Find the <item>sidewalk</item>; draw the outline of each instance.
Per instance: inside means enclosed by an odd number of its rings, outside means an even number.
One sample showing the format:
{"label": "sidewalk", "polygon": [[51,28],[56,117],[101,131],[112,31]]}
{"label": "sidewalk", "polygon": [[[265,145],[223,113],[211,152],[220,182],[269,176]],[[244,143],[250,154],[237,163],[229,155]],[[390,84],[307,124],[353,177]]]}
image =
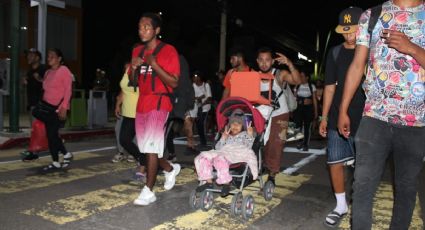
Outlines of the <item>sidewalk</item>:
{"label": "sidewalk", "polygon": [[[14,133],[9,132],[9,119],[8,114],[5,114],[3,121],[3,130],[0,130],[0,150],[5,149],[11,148],[22,145],[28,144],[30,139],[31,131],[30,122],[27,114],[21,114],[19,122],[20,132]],[[102,136],[107,135],[114,135],[115,131],[114,129],[115,123],[115,118],[110,117],[107,124],[102,127],[94,127],[93,129],[89,129],[86,127],[66,127],[60,130],[60,134],[63,139],[68,140],[76,140],[85,138],[90,137]]]}

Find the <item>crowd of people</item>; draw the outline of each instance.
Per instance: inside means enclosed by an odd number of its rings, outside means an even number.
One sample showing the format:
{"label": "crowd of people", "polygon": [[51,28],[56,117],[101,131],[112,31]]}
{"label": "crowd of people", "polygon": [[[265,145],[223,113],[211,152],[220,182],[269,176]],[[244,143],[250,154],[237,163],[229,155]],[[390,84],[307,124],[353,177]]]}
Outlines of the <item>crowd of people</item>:
{"label": "crowd of people", "polygon": [[[255,179],[259,174],[268,173],[268,181],[274,184],[276,175],[280,172],[283,149],[287,139],[289,123],[293,121],[304,137],[296,148],[308,152],[313,125],[318,122],[318,133],[327,139],[327,158],[332,188],[335,194],[336,206],[325,218],[324,222],[327,226],[336,227],[349,208],[346,195],[344,167],[348,165],[354,167],[352,218],[352,229],[371,229],[373,198],[388,158],[392,154],[395,172],[394,183],[395,191],[393,216],[390,229],[408,229],[411,220],[417,192],[417,178],[423,166],[425,144],[425,85],[424,68],[425,64],[424,33],[419,26],[424,19],[425,4],[418,0],[394,0],[384,2],[380,7],[377,23],[373,25],[374,11],[352,7],[342,10],[335,31],[344,37],[343,43],[330,49],[327,56],[324,82],[312,83],[310,70],[293,62],[290,58],[267,47],[258,48],[255,68],[248,65],[244,51],[240,49],[231,50],[230,57],[231,70],[218,72],[219,87],[207,78],[203,72],[195,71],[190,74],[194,94],[193,107],[187,110],[183,119],[183,131],[187,138],[187,152],[197,155],[194,162],[200,183],[197,192],[210,188],[215,181],[211,170],[217,170],[216,183],[222,186],[221,196],[226,196],[230,189],[229,164],[246,161]],[[156,201],[154,189],[159,168],[165,174],[164,190],[173,189],[181,168],[177,161],[171,138],[165,134],[179,132],[174,128],[168,129],[175,100],[171,94],[182,76],[178,52],[175,47],[158,39],[162,26],[161,16],[153,13],[144,13],[139,21],[138,30],[141,43],[132,50],[130,62],[125,68],[120,84],[121,90],[116,103],[115,112],[119,120],[117,124],[117,141],[121,147],[112,161],[118,162],[124,159],[137,162],[139,169],[137,173],[144,178],[145,184],[134,201],[134,205],[148,205]],[[49,68],[44,75],[44,67],[39,64],[41,57],[36,51],[27,58],[31,67],[26,80],[28,85],[42,85],[43,93],[32,91],[31,95],[38,95],[40,101],[28,101],[33,116],[45,123],[53,162],[42,169],[47,172],[69,166],[73,156],[66,149],[59,137],[58,132],[69,108],[72,81],[69,69],[63,65],[63,56],[59,49],[50,49],[47,57]],[[214,123],[214,113],[218,103],[232,96],[232,73],[253,71],[271,76],[271,80],[262,80],[260,84],[261,94],[273,101],[273,105],[254,105],[268,121],[264,138],[264,172],[258,172],[256,157],[252,150],[255,134],[251,122],[246,123],[243,116],[244,111],[236,110],[229,116],[228,124],[224,130],[216,130]],[[297,109],[291,112],[283,89],[290,86],[297,100]],[[213,150],[208,150],[209,140],[207,133],[212,129],[222,133]],[[194,142],[194,129],[199,136],[199,147]],[[58,153],[64,154],[63,162],[59,162]],[[396,20],[386,16],[404,15]],[[167,161],[165,154],[167,148],[170,155]],[[124,150],[132,157],[124,157]]]}

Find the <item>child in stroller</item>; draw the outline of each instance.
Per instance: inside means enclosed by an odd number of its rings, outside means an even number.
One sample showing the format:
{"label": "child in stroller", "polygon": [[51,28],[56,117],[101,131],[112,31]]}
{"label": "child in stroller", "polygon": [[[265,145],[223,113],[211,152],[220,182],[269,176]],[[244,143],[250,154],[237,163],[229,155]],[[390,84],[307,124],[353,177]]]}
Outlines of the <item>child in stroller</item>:
{"label": "child in stroller", "polygon": [[[213,205],[214,201],[214,197],[213,193],[229,194],[233,195],[230,208],[230,213],[234,216],[240,215],[246,220],[253,216],[254,210],[254,197],[250,194],[242,194],[243,189],[254,182],[258,178],[260,190],[267,201],[272,199],[274,188],[274,184],[269,181],[264,183],[263,177],[258,175],[262,167],[262,154],[264,133],[266,122],[260,112],[246,99],[239,97],[230,97],[221,101],[218,106],[216,112],[217,126],[219,131],[215,139],[217,143],[216,149],[206,152],[201,153],[195,160],[195,164],[197,172],[201,181],[200,186],[193,190],[190,196],[189,204],[194,209],[200,208],[204,211],[209,210]],[[213,183],[207,183],[213,181],[213,166],[216,167],[217,184],[226,184],[223,186],[214,186]],[[232,124],[240,126],[239,134],[235,135],[234,131],[228,127]],[[240,139],[237,143],[242,143],[238,150],[230,146],[235,146],[234,139]],[[225,167],[216,163],[224,160],[225,160]],[[220,132],[224,133],[224,137],[220,137]],[[244,127],[247,131],[241,131]],[[215,157],[218,162],[214,162]],[[203,174],[207,174],[204,178]]]}
{"label": "child in stroller", "polygon": [[216,169],[217,173],[216,183],[222,185],[221,196],[227,196],[230,191],[230,187],[229,183],[233,180],[229,172],[229,166],[234,163],[243,162],[247,164],[251,171],[254,180],[257,179],[258,174],[257,159],[253,150],[251,149],[255,138],[252,122],[246,124],[244,112],[240,109],[235,109],[229,118],[229,122],[216,145],[214,150],[201,152],[195,159],[195,165],[199,180],[203,183],[195,190],[198,192],[213,188],[213,167]]}

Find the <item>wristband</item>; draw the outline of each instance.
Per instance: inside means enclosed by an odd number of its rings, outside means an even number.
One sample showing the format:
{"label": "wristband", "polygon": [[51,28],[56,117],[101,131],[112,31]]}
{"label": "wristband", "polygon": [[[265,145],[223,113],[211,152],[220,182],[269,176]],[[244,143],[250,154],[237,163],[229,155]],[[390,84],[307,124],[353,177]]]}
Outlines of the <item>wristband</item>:
{"label": "wristband", "polygon": [[328,117],[326,116],[319,116],[319,122],[324,121],[328,121]]}

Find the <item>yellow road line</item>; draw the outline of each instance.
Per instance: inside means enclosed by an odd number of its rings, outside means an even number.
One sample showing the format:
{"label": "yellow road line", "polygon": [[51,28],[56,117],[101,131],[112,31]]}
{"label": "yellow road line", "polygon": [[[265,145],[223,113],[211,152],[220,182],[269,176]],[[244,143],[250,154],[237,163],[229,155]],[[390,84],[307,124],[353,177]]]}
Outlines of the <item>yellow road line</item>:
{"label": "yellow road line", "polygon": [[0,181],[0,194],[18,192],[31,189],[46,187],[53,185],[64,183],[86,178],[118,171],[127,170],[135,167],[134,164],[124,164],[102,163],[82,169],[78,168],[74,169],[72,168],[66,171],[53,173],[44,175],[29,176],[22,180]]}
{"label": "yellow road line", "polygon": [[[74,196],[47,203],[45,206],[22,211],[22,213],[29,215],[35,215],[60,225],[85,218],[94,214],[124,205],[133,201],[140,194],[140,187],[128,184],[119,184],[106,189],[101,189],[81,195]],[[190,182],[196,180],[196,176],[193,169],[183,169],[176,179],[176,185],[182,185]],[[154,190],[157,194],[165,191],[161,185],[161,181],[165,181],[163,177],[159,177],[157,185]]]}
{"label": "yellow road line", "polygon": [[253,196],[255,201],[254,215],[247,223],[238,218],[232,217],[230,214],[230,204],[233,196],[228,196],[224,198],[219,197],[214,200],[214,207],[207,212],[199,210],[188,214],[177,217],[170,221],[157,226],[153,228],[154,230],[167,229],[230,229],[234,230],[241,229],[245,229],[254,222],[265,215],[281,203],[283,198],[288,195],[291,194],[304,183],[310,179],[312,175],[304,175],[290,176],[283,174],[279,174],[276,178],[277,187],[275,189],[273,199],[270,201],[265,201],[264,197],[260,194],[258,194],[259,187],[259,183],[257,182],[245,188],[243,194],[244,196],[249,194]]}
{"label": "yellow road line", "polygon": [[[3,164],[0,164],[0,173],[10,171],[24,169],[26,168],[39,167],[45,166],[51,162],[51,158],[49,157],[44,157],[46,158],[41,158],[35,161],[28,162],[24,162],[20,161]],[[74,160],[81,160],[91,158],[105,156],[99,153],[83,152],[84,153],[75,154],[74,156]]]}
{"label": "yellow road line", "polygon": [[[393,204],[393,192],[392,185],[383,181],[378,188],[376,195],[374,199],[373,212],[373,224],[372,229],[376,230],[383,229],[388,229],[391,221]],[[411,224],[409,229],[414,230],[420,230],[424,229],[424,224],[421,218],[421,207],[419,202],[419,198],[417,195],[416,200],[416,205],[414,210],[412,219]],[[350,229],[350,221],[351,217],[350,212],[341,222],[339,228],[346,230]]]}

